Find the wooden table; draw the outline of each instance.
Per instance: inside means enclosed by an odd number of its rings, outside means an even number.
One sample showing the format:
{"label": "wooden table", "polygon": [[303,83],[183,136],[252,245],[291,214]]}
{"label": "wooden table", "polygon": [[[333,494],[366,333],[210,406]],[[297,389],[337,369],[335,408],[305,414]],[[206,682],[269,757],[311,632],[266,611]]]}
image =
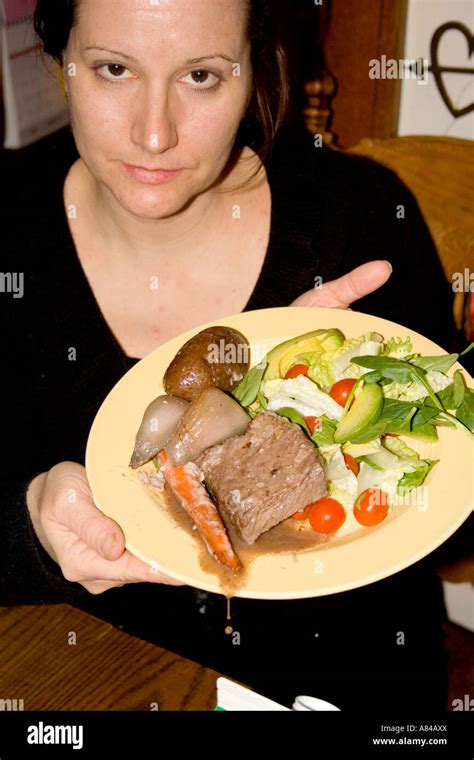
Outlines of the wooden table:
{"label": "wooden table", "polygon": [[[216,702],[216,679],[220,674],[159,647],[131,636],[69,605],[44,605],[0,608],[0,700],[24,700],[24,711],[107,710],[214,710]],[[447,622],[444,627],[449,658],[449,683],[448,710],[452,709],[453,700],[468,693],[474,677],[474,660],[471,634]]]}
{"label": "wooden table", "polygon": [[136,710],[214,710],[216,703],[216,679],[220,674],[159,647],[131,636],[102,621],[66,604],[0,608],[0,700],[23,700],[24,710],[52,711],[75,710]]}

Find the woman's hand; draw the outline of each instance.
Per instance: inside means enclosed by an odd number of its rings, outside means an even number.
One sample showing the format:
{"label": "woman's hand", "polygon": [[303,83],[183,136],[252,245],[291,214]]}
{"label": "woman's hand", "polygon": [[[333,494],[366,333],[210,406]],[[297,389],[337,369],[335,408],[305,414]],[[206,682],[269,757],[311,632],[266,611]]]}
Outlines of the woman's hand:
{"label": "woman's hand", "polygon": [[63,462],[56,465],[48,472],[37,476],[30,484],[27,495],[27,504],[36,533],[45,550],[60,567],[66,580],[80,583],[89,593],[96,594],[129,583],[149,581],[174,585],[185,585],[158,572],[125,550],[125,538],[120,526],[113,520],[104,515],[94,504],[84,467],[74,462]]}
{"label": "woman's hand", "polygon": [[392,267],[388,261],[378,260],[363,264],[342,277],[323,284],[301,295],[290,306],[319,307],[349,308],[352,303],[379,288],[387,281],[392,272]]}

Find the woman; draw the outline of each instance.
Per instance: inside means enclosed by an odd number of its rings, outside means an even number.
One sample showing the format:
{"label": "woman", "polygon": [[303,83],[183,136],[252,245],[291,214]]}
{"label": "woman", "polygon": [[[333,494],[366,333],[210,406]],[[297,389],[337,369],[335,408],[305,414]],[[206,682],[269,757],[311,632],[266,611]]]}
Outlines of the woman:
{"label": "woman", "polygon": [[[399,704],[398,677],[413,682],[412,703],[444,707],[445,676],[439,630],[440,590],[423,564],[367,588],[329,598],[286,602],[234,599],[232,624],[242,634],[236,646],[225,633],[225,599],[203,594],[154,572],[125,550],[122,529],[95,508],[82,464],[89,426],[106,393],[134,362],[182,331],[239,311],[291,304],[345,308],[357,300],[357,309],[397,320],[448,347],[451,328],[451,298],[437,255],[414,199],[392,173],[372,163],[315,147],[310,137],[281,127],[287,96],[283,50],[271,36],[269,4],[252,0],[160,0],[60,0],[37,3],[36,26],[46,50],[62,64],[75,146],[67,134],[58,136],[38,159],[35,149],[4,158],[12,185],[7,211],[9,218],[3,268],[25,272],[24,299],[0,299],[8,361],[2,379],[8,389],[9,454],[2,477],[4,535],[8,535],[4,599],[8,602],[70,601],[237,678],[286,703],[304,690],[343,706],[355,704],[355,696],[380,692],[386,704]],[[32,161],[39,161],[35,174],[27,171]]]}

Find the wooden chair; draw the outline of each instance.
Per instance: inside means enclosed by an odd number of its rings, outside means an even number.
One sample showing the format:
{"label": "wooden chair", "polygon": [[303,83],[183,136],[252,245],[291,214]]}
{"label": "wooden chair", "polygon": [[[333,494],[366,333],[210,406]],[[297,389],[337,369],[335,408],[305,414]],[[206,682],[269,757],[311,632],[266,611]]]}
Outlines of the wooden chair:
{"label": "wooden chair", "polygon": [[365,139],[348,152],[369,157],[393,170],[415,195],[435,242],[448,281],[453,285],[453,278],[464,274],[467,268],[465,283],[467,290],[455,293],[454,311],[457,328],[464,330],[466,338],[473,340],[471,317],[474,300],[474,293],[469,291],[469,271],[474,272],[474,142],[446,137],[408,136],[385,139]]}

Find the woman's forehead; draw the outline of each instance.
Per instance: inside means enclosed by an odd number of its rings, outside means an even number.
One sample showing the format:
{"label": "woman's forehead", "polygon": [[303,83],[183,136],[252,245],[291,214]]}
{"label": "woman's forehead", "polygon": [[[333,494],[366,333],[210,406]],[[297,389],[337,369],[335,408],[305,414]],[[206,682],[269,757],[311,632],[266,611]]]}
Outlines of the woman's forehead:
{"label": "woman's forehead", "polygon": [[236,53],[246,41],[246,23],[249,0],[79,0],[78,6],[77,29],[81,38],[101,35],[100,46],[108,47],[110,41],[119,39],[122,47],[126,45],[139,45],[142,50],[148,43],[153,47],[165,43],[175,46],[210,44],[220,42],[234,47]]}

